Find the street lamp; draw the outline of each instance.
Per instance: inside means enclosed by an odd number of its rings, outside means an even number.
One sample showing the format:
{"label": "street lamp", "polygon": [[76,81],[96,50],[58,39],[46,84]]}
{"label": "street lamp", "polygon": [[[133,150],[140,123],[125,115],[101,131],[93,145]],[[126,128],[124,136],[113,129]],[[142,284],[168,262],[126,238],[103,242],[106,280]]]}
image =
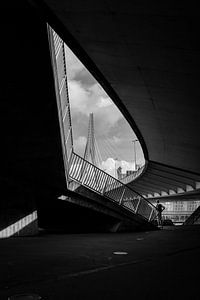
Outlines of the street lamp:
{"label": "street lamp", "polygon": [[115,160],[115,178],[117,179],[118,178],[117,175],[117,164],[118,158],[117,157],[113,160]]}
{"label": "street lamp", "polygon": [[135,167],[135,171],[137,171],[136,167],[137,169],[136,158],[136,142],[138,142],[138,139],[136,139],[132,140],[132,141],[134,145],[134,161]]}

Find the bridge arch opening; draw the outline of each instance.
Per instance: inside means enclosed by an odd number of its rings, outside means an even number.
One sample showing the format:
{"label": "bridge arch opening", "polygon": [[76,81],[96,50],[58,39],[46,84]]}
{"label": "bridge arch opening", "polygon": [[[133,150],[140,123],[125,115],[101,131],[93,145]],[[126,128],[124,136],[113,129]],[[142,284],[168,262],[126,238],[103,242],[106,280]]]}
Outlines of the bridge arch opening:
{"label": "bridge arch opening", "polygon": [[[134,156],[133,169],[123,175],[122,167],[117,164],[117,160],[116,149],[120,149],[119,142],[121,136],[123,148],[126,141],[124,137],[127,133],[127,127],[122,131],[123,126],[118,124],[119,120],[125,121],[118,109],[113,104],[103,89],[98,85],[96,81],[91,84],[82,84],[80,79],[74,80],[74,76],[81,76],[75,72],[70,80],[71,73],[67,73],[68,67],[67,61],[70,57],[67,53],[67,49],[65,43],[49,25],[48,30],[50,44],[50,48],[54,77],[54,81],[56,96],[59,120],[66,180],[68,190],[82,194],[87,193],[91,190],[102,197],[114,202],[135,214],[140,215],[151,223],[154,219],[156,215],[155,207],[139,193],[126,185],[130,179],[132,181],[143,172],[143,167],[138,168],[136,162],[136,143],[138,140],[130,129],[130,141],[134,146]],[[115,139],[118,143],[117,147],[110,146],[110,150],[114,151],[114,157],[108,157],[106,161],[101,160],[97,167],[97,153],[101,158],[99,147],[97,144],[98,140],[96,137],[94,127],[94,110],[99,119],[99,123],[97,127],[101,136],[102,132],[105,140],[105,132],[109,138]],[[77,154],[76,144],[74,143],[73,130],[77,128],[79,130],[83,130],[86,124],[87,137],[85,140],[84,158]],[[115,162],[113,168],[105,169],[105,163],[111,160]],[[74,70],[79,69],[80,62],[75,57],[77,64]],[[88,71],[86,74],[90,81],[94,81]],[[78,111],[75,119],[73,113],[73,108]],[[84,115],[86,116],[85,123],[81,123]],[[89,114],[89,126],[87,130],[88,116]],[[80,82],[82,87],[82,93],[80,93]],[[77,124],[73,123],[73,116]],[[71,198],[66,196],[65,200]],[[110,134],[113,128],[114,133]],[[104,142],[102,138],[101,144]]]}
{"label": "bridge arch opening", "polygon": [[87,69],[69,48],[65,45],[66,62],[68,82],[69,98],[73,131],[73,139],[74,151],[81,156],[87,159],[92,160],[87,156],[90,149],[96,159],[95,161],[101,169],[120,180],[134,173],[139,170],[144,168],[145,162],[143,151],[138,139],[136,135],[125,118],[117,107],[101,86]]}

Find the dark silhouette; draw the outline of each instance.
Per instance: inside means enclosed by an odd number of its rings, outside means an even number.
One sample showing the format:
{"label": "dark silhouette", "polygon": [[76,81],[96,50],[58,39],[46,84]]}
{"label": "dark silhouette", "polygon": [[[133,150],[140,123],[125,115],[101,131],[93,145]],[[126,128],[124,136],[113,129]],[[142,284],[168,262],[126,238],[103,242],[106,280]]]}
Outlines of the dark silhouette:
{"label": "dark silhouette", "polygon": [[162,219],[162,212],[165,208],[161,203],[160,205],[159,200],[157,200],[157,205],[156,206],[157,212],[158,226],[161,226],[162,228],[162,222],[163,224]]}

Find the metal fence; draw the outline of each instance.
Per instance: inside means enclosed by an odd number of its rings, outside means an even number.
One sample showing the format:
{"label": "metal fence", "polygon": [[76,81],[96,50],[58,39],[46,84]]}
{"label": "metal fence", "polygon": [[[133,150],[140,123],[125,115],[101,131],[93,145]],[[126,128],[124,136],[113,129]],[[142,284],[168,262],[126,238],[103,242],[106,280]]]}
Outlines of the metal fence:
{"label": "metal fence", "polygon": [[142,216],[149,221],[151,221],[155,218],[156,214],[156,209],[154,205],[153,205],[135,191],[110,175],[106,173],[92,164],[85,160],[74,152],[72,152],[69,163],[69,178],[74,181],[80,184],[113,201],[124,207],[134,213]]}

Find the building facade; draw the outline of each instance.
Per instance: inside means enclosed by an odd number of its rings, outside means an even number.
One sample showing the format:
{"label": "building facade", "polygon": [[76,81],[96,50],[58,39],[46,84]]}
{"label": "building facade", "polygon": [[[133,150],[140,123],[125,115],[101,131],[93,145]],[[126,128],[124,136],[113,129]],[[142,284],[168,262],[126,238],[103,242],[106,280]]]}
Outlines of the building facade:
{"label": "building facade", "polygon": [[[170,219],[174,222],[172,223],[182,223],[197,209],[200,205],[200,201],[198,200],[194,201],[188,200],[190,201],[172,201],[168,202],[160,201],[161,204],[164,205],[165,209],[163,212],[163,219]],[[153,204],[156,205],[156,203]]]}

